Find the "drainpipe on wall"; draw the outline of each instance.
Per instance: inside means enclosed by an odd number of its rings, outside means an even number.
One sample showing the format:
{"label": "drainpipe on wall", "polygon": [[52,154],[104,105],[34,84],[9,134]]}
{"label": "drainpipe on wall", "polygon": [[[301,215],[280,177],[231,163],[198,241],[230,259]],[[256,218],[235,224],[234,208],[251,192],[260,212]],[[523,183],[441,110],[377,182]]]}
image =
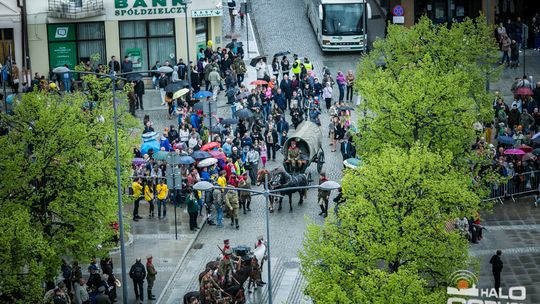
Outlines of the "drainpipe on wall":
{"label": "drainpipe on wall", "polygon": [[27,17],[26,8],[26,0],[17,0],[17,5],[20,10],[21,16],[21,21],[22,43],[22,61],[23,59],[22,66],[24,75],[23,76],[24,81],[30,84],[32,79],[30,67],[30,60],[28,56],[29,52],[28,43]]}

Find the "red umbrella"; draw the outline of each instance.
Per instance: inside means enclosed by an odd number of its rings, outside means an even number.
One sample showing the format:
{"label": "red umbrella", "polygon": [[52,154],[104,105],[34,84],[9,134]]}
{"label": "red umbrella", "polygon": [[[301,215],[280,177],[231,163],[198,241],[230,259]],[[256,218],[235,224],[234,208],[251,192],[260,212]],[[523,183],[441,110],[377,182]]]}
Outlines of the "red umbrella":
{"label": "red umbrella", "polygon": [[264,85],[268,84],[267,81],[261,80],[256,80],[251,82],[250,81],[250,85]]}
{"label": "red umbrella", "polygon": [[220,144],[216,142],[210,142],[206,144],[201,147],[200,150],[204,151],[208,151],[215,148],[220,146]]}
{"label": "red umbrella", "polygon": [[526,153],[528,154],[523,155],[522,160],[525,161],[526,161],[536,158],[536,156],[535,155],[531,153]]}
{"label": "red umbrella", "polygon": [[220,159],[224,161],[226,161],[226,156],[224,152],[221,152],[216,150],[212,150],[208,152],[211,154],[213,158]]}
{"label": "red umbrella", "polygon": [[522,150],[518,149],[508,149],[504,151],[504,154],[507,155],[523,155],[527,153]]}
{"label": "red umbrella", "polygon": [[533,95],[533,91],[528,87],[519,87],[515,92],[516,95],[522,95],[531,96]]}
{"label": "red umbrella", "polygon": [[529,153],[533,151],[533,148],[524,144],[520,146],[519,149],[525,152],[525,153]]}

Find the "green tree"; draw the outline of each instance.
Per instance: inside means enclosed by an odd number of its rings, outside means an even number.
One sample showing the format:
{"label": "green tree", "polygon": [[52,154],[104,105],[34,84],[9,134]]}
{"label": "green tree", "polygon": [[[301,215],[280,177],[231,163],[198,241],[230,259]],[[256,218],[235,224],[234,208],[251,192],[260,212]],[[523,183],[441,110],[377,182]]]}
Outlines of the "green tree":
{"label": "green tree", "polygon": [[[39,92],[26,94],[15,107],[13,116],[0,116],[1,127],[8,128],[9,132],[0,137],[0,144],[4,151],[0,156],[0,171],[2,175],[0,182],[0,240],[2,247],[0,254],[0,285],[2,302],[38,303],[43,293],[40,287],[43,282],[53,280],[58,274],[61,257],[66,256],[82,260],[104,253],[113,246],[111,239],[114,234],[111,224],[117,220],[117,202],[114,130],[110,89],[108,95],[101,95],[97,105],[90,110],[88,97],[83,93],[67,94],[63,95]],[[119,110],[119,144],[123,185],[127,185],[129,173],[130,152],[133,142],[127,130],[135,124],[133,118],[124,111]]]}
{"label": "green tree", "polygon": [[472,214],[479,207],[480,199],[472,187],[469,174],[453,166],[452,153],[434,153],[415,144],[410,150],[387,146],[378,154],[368,158],[359,170],[347,171],[343,180],[343,189],[347,202],[339,210],[339,219],[330,217],[322,227],[310,224],[304,243],[305,252],[301,254],[302,270],[308,281],[306,292],[317,303],[442,303],[448,276],[451,272],[468,267],[468,241],[456,232],[446,231],[445,224],[450,220]]}
{"label": "green tree", "polygon": [[436,26],[427,18],[423,18],[411,28],[390,25],[387,38],[375,41],[373,51],[367,56],[363,57],[358,67],[358,75],[355,87],[366,100],[360,108],[367,114],[360,119],[360,132],[359,151],[365,155],[375,153],[386,143],[410,149],[417,141],[432,150],[449,150],[457,156],[465,154],[469,147],[474,141],[475,133],[472,123],[486,121],[492,118],[491,97],[485,90],[486,78],[496,77],[498,69],[492,67],[497,57],[496,44],[490,27],[486,25],[485,20],[482,16],[475,21],[468,19],[463,22]]}

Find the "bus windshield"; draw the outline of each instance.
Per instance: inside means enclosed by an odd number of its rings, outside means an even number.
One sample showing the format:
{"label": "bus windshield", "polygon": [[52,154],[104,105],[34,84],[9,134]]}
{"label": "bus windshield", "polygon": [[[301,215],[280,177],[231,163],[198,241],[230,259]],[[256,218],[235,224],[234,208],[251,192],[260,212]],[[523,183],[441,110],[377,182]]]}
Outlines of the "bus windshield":
{"label": "bus windshield", "polygon": [[360,3],[353,3],[351,4],[327,4],[323,5],[322,35],[358,35],[363,34],[363,22],[364,4]]}

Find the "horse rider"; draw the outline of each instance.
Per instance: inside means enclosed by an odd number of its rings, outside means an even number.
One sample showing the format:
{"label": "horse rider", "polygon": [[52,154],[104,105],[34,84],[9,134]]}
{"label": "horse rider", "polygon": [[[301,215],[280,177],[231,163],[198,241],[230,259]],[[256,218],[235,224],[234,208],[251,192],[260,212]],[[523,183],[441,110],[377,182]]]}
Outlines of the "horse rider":
{"label": "horse rider", "polygon": [[[326,217],[328,213],[328,208],[330,191],[326,190],[323,190],[319,189],[318,192],[318,203],[320,207],[321,211],[318,215],[322,215]],[[319,178],[319,185],[329,180],[326,176],[325,172],[321,172]]]}
{"label": "horse rider", "polygon": [[233,258],[232,249],[229,248],[223,252],[223,256],[219,262],[218,271],[219,276],[221,279],[221,286],[225,286],[230,282],[232,282],[232,276],[235,270]]}
{"label": "horse rider", "polygon": [[204,275],[201,279],[199,291],[202,296],[205,300],[205,303],[214,303],[218,301],[220,294],[221,288],[214,278],[212,269],[209,269]]}

